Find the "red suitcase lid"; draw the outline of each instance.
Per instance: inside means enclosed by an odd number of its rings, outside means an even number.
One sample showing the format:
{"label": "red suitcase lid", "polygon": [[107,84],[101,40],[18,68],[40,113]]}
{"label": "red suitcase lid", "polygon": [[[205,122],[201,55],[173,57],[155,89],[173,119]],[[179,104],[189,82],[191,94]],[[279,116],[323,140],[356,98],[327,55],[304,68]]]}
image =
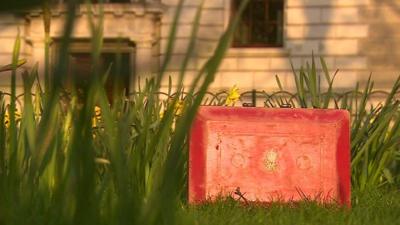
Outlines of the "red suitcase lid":
{"label": "red suitcase lid", "polygon": [[196,203],[217,198],[216,197],[229,195],[234,196],[238,194],[237,189],[244,195],[246,201],[296,201],[304,199],[312,199],[322,202],[336,202],[346,205],[350,205],[350,162],[349,113],[344,110],[287,109],[218,107],[205,106],[200,108],[192,127],[190,142],[189,165],[189,203]]}

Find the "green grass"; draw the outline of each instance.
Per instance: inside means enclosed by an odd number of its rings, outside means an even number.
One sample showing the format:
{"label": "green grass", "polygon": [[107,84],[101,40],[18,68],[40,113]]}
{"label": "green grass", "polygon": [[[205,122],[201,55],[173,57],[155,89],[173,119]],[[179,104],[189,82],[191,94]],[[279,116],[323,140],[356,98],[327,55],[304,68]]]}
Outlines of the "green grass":
{"label": "green grass", "polygon": [[322,207],[314,203],[302,202],[295,205],[279,204],[273,204],[268,207],[254,206],[249,207],[231,200],[223,201],[214,204],[197,207],[193,207],[189,209],[189,214],[195,218],[196,224],[233,224],[238,225],[253,224],[290,225],[288,224],[305,225],[313,225],[317,224],[332,225],[336,224],[340,225],[347,224],[351,225],[372,224],[380,225],[383,224],[400,224],[399,216],[400,208],[400,191],[395,191],[388,192],[380,190],[381,191],[371,191],[362,195],[356,196],[357,200],[352,209],[340,208],[333,205]]}
{"label": "green grass", "polygon": [[[17,37],[11,64],[4,67],[0,66],[0,70],[11,70],[11,102],[6,102],[0,94],[0,225],[7,224],[50,224],[61,225],[66,224],[207,224],[336,224],[394,224],[399,208],[400,197],[398,192],[400,181],[399,155],[400,127],[399,104],[394,95],[400,89],[400,81],[395,82],[392,92],[382,106],[371,108],[368,102],[373,89],[373,81],[368,82],[362,92],[359,86],[339,99],[333,88],[334,77],[330,75],[324,60],[320,60],[328,87],[323,93],[315,61],[294,73],[298,93],[293,98],[284,100],[280,95],[272,101],[289,103],[304,108],[338,108],[350,110],[354,116],[352,123],[352,181],[354,193],[352,210],[329,206],[322,207],[310,202],[293,205],[275,204],[269,207],[243,206],[236,202],[229,200],[198,207],[186,205],[187,179],[187,139],[192,121],[199,106],[204,103],[208,88],[214,79],[238,21],[237,16],[221,38],[214,53],[199,72],[197,78],[187,92],[187,98],[182,99],[183,81],[196,39],[202,8],[198,8],[195,19],[190,43],[177,82],[177,93],[167,101],[160,99],[158,93],[175,45],[177,26],[183,1],[180,1],[168,41],[166,59],[159,74],[149,80],[127,101],[120,90],[115,90],[113,105],[109,103],[103,84],[108,75],[108,71],[101,71],[97,65],[103,42],[102,12],[100,7],[99,17],[88,16],[92,35],[92,56],[94,60],[90,85],[79,91],[73,88],[71,95],[66,95],[63,85],[67,75],[68,53],[74,22],[76,6],[73,1],[68,1],[68,11],[58,61],[51,72],[48,59],[45,66],[45,78],[43,87],[39,85],[37,66],[28,72],[22,72],[24,87],[24,103],[20,119],[16,111],[16,85],[17,67],[23,62],[19,57],[21,38]],[[95,106],[101,106],[101,116],[95,116]],[[178,103],[183,106],[181,115],[176,115]],[[49,50],[49,38],[46,34],[46,55]],[[277,76],[278,86],[284,91]],[[240,12],[245,8],[244,0]],[[225,103],[221,99],[218,104]]]}

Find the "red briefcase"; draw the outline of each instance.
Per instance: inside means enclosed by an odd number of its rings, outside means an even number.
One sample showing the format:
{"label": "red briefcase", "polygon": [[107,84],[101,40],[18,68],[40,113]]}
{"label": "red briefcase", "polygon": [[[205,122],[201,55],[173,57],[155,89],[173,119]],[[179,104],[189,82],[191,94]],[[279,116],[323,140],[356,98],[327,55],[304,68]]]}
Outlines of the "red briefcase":
{"label": "red briefcase", "polygon": [[189,173],[189,203],[197,203],[225,196],[232,196],[245,201],[252,201],[256,202],[314,200],[321,202],[335,202],[350,206],[350,189],[349,112],[342,110],[287,109],[217,107],[208,106],[200,108],[193,125],[190,140]]}

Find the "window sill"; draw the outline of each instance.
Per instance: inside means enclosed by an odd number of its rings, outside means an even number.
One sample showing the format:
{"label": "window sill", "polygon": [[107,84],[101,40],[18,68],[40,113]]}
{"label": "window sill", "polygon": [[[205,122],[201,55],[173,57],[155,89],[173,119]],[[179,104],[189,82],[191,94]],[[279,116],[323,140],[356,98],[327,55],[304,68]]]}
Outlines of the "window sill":
{"label": "window sill", "polygon": [[282,47],[276,48],[237,48],[231,47],[227,52],[226,56],[233,57],[288,57],[290,52],[289,50]]}

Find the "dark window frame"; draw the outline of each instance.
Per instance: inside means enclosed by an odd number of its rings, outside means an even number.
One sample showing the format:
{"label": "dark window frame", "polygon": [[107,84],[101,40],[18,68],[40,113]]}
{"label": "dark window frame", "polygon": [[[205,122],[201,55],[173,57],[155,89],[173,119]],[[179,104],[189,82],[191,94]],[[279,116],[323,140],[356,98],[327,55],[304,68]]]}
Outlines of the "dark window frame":
{"label": "dark window frame", "polygon": [[[125,91],[128,96],[131,90],[130,84],[133,78],[135,80],[136,72],[135,58],[136,56],[136,47],[135,43],[127,39],[123,39],[105,38],[103,41],[103,45],[101,50],[101,54],[105,53],[118,54],[129,54],[129,58],[130,66],[129,71],[127,83],[125,87],[123,87],[127,89]],[[91,54],[92,49],[91,46],[91,40],[86,38],[74,38],[69,46],[68,54],[71,54],[70,58],[73,54],[77,54],[81,53],[86,54]],[[55,37],[51,46],[51,62],[53,66],[54,66],[58,58],[58,54],[60,50],[61,39]],[[68,78],[65,85],[69,86],[68,82],[70,82],[69,78]],[[72,69],[69,66],[68,70]]]}
{"label": "dark window frame", "polygon": [[[284,24],[285,2],[286,1],[282,0],[281,6],[282,8],[281,9],[282,17],[280,21],[276,20],[270,20],[269,19],[268,24],[275,25],[278,33],[276,34],[280,34],[281,40],[274,43],[247,43],[245,44],[240,42],[236,40],[236,33],[234,35],[232,43],[232,47],[235,48],[280,48],[284,47]],[[236,13],[240,0],[230,0],[230,20],[232,20]],[[263,0],[265,5],[265,12],[269,12],[269,10],[271,3],[275,0]],[[250,23],[251,23],[255,20],[252,17]],[[250,31],[249,35],[253,35],[253,32]],[[237,32],[241,31],[239,27],[236,32]],[[249,4],[249,8],[250,6],[252,0],[250,0]],[[245,13],[241,16],[246,17]],[[249,25],[252,27],[252,24]],[[252,10],[251,7],[250,10]]]}

